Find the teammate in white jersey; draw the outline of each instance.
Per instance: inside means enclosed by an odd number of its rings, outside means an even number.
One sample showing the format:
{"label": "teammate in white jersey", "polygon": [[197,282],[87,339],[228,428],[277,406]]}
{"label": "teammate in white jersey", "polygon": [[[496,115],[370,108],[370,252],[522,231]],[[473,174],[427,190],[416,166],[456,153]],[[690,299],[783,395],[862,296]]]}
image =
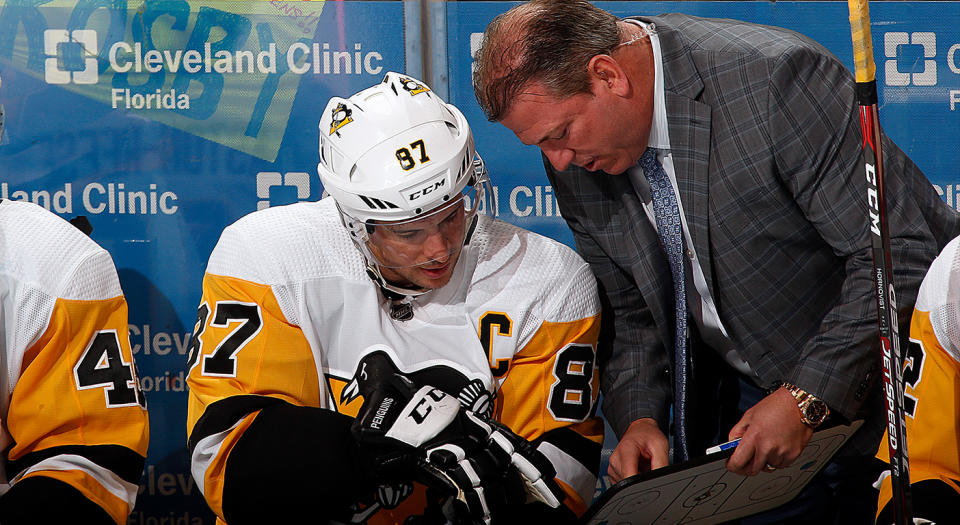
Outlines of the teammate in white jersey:
{"label": "teammate in white jersey", "polygon": [[125,523],[134,505],[148,444],[148,422],[144,398],[139,386],[129,341],[127,307],[110,254],[72,225],[41,207],[30,203],[0,200],[0,452],[0,522],[4,525],[62,523],[92,524]]}
{"label": "teammate in white jersey", "polygon": [[595,415],[598,380],[596,349],[600,321],[596,285],[589,267],[567,246],[480,213],[491,206],[488,178],[463,115],[415,79],[389,72],[381,83],[345,99],[332,98],[320,120],[320,176],[328,198],[254,212],[225,229],[208,262],[190,357],[188,427],[192,472],[207,501],[221,520],[230,523],[288,523],[307,516],[312,522],[387,523],[513,523],[525,518],[569,523],[585,511],[593,496],[602,442],[603,424]]}
{"label": "teammate in white jersey", "polygon": [[[960,335],[960,238],[954,238],[934,261],[921,284],[910,327],[910,343],[904,355],[904,408],[914,521],[918,523],[950,524],[958,522],[957,511],[960,506],[960,439]],[[894,520],[891,502],[892,493],[891,480],[886,472],[880,488],[877,525],[890,525]],[[884,435],[876,457],[889,462],[888,435]]]}

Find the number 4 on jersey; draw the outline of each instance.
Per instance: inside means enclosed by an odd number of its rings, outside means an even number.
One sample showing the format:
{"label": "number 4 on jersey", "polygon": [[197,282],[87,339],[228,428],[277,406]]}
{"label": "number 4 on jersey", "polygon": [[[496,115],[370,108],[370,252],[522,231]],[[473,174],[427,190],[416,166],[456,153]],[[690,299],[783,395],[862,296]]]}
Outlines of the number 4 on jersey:
{"label": "number 4 on jersey", "polygon": [[94,334],[74,368],[74,375],[78,390],[104,387],[106,407],[111,408],[139,405],[145,408],[146,402],[140,387],[134,363],[124,361],[117,332],[113,330],[103,330]]}

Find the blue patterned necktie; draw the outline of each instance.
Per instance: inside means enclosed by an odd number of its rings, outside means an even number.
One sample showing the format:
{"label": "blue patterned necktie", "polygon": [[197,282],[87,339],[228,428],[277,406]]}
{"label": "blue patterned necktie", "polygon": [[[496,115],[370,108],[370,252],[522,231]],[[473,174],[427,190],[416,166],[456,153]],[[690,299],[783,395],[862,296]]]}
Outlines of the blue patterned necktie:
{"label": "blue patterned necktie", "polygon": [[683,262],[684,246],[681,220],[677,198],[670,180],[657,158],[657,149],[648,147],[640,159],[640,165],[650,185],[655,218],[659,238],[668,260],[672,275],[675,300],[675,312],[676,316],[674,350],[674,387],[675,457],[680,461],[686,461],[689,456],[687,440],[686,400],[688,381],[688,358],[686,345],[687,315]]}

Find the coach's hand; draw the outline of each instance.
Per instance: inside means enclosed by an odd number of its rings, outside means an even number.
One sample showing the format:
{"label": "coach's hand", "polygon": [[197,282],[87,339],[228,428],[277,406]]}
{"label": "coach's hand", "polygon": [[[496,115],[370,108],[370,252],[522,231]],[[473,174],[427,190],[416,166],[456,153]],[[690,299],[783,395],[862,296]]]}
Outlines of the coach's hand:
{"label": "coach's hand", "polygon": [[813,434],[813,430],[802,422],[795,398],[787,391],[781,387],[747,410],[741,419],[730,431],[729,439],[741,438],[740,442],[727,462],[727,469],[734,473],[751,476],[763,471],[770,471],[791,465],[801,453]]}
{"label": "coach's hand", "polygon": [[667,466],[669,462],[669,442],[653,418],[643,418],[633,421],[621,438],[610,458],[609,462],[608,473],[613,483],[636,474]]}

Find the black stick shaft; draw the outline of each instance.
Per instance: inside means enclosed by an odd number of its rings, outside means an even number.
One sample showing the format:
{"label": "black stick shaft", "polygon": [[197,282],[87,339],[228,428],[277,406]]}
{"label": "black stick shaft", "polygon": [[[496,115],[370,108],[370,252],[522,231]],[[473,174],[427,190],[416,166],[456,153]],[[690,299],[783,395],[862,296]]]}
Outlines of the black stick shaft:
{"label": "black stick shaft", "polygon": [[860,117],[863,134],[864,166],[869,208],[877,307],[878,330],[881,347],[882,373],[887,420],[887,429],[892,489],[892,502],[896,525],[912,525],[912,513],[907,446],[904,420],[902,371],[903,367],[900,345],[886,209],[883,161],[875,75],[869,17],[868,0],[848,0],[854,53],[856,88],[860,106]]}

